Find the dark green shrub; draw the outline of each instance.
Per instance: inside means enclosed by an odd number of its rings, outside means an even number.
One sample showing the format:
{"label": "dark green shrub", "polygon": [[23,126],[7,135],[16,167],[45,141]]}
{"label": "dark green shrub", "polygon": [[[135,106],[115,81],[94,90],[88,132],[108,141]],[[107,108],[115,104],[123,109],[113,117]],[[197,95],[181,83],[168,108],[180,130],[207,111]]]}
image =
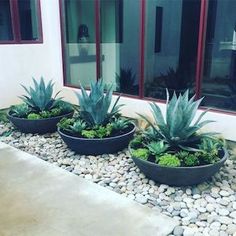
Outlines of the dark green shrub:
{"label": "dark green shrub", "polygon": [[196,152],[195,154],[198,158],[201,166],[202,165],[213,164],[219,161],[220,159],[218,154],[218,150],[217,152],[213,151],[211,152],[207,152],[203,151],[205,152]]}
{"label": "dark green shrub", "polygon": [[99,127],[95,130],[96,134],[96,137],[101,138],[103,138],[109,136],[111,134],[113,127],[111,124],[107,124],[106,126],[97,126]]}
{"label": "dark green shrub", "polygon": [[190,167],[199,165],[199,160],[198,156],[197,156],[194,154],[189,154],[184,160],[184,166],[188,166]]}
{"label": "dark green shrub", "polygon": [[60,114],[65,114],[69,113],[73,111],[73,106],[68,102],[61,100],[60,99],[57,103],[56,108],[60,110]]}
{"label": "dark green shrub", "polygon": [[130,143],[130,147],[134,149],[140,148],[142,145],[143,139],[141,135],[139,135],[135,136],[135,137]]}
{"label": "dark green shrub", "polygon": [[192,167],[190,166],[195,166],[199,165],[200,162],[198,157],[195,153],[191,153],[186,151],[181,151],[176,154],[176,155],[181,162],[182,167],[183,166],[187,166]]}
{"label": "dark green shrub", "polygon": [[71,126],[74,124],[75,120],[76,119],[70,118],[64,118],[56,125],[61,129],[67,131],[71,131]]}

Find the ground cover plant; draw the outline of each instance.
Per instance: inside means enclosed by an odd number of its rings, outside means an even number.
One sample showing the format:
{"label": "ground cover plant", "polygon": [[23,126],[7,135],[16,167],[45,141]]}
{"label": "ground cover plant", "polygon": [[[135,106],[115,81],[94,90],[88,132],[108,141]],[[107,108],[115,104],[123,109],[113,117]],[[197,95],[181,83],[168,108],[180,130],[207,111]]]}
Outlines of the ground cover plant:
{"label": "ground cover plant", "polygon": [[133,128],[133,125],[130,119],[122,117],[120,113],[120,108],[124,105],[118,104],[120,97],[117,97],[113,105],[111,105],[112,101],[113,85],[106,87],[102,79],[97,82],[91,82],[91,90],[89,94],[82,85],[81,88],[81,93],[76,92],[79,103],[78,113],[72,118],[64,118],[59,122],[58,127],[64,132],[72,136],[86,138],[90,139],[97,138],[102,139],[100,138],[112,137],[124,134]]}
{"label": "ground cover plant", "polygon": [[140,114],[140,116],[149,123],[149,128],[139,134],[130,142],[131,154],[137,158],[155,163],[161,166],[172,167],[188,167],[199,166],[217,163],[220,159],[220,153],[223,149],[225,143],[223,139],[216,136],[216,133],[210,132],[203,132],[201,129],[206,125],[214,121],[211,120],[206,120],[202,121],[202,119],[208,110],[205,111],[194,121],[197,111],[202,99],[197,100],[193,97],[189,99],[189,93],[187,90],[182,96],[181,93],[178,97],[174,94],[169,102],[169,93],[167,92],[166,114],[165,118],[157,104],[153,103],[150,104],[155,122],[154,124],[144,116]]}
{"label": "ground cover plant", "polygon": [[34,87],[27,88],[26,86],[22,85],[26,93],[26,95],[19,96],[23,102],[22,104],[11,106],[9,114],[14,117],[23,118],[31,120],[36,120],[55,117],[67,114],[73,111],[72,105],[67,102],[63,101],[61,97],[58,98],[59,91],[53,97],[53,87],[54,85],[51,79],[47,84],[46,84],[42,76],[39,82],[33,78]]}

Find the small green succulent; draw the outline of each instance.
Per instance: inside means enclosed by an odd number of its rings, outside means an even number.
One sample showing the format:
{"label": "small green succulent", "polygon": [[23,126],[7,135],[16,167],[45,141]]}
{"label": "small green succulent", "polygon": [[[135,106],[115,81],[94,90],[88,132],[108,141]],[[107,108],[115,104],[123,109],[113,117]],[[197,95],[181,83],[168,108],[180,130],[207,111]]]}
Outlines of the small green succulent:
{"label": "small green succulent", "polygon": [[132,141],[131,139],[130,146],[131,148],[136,149],[141,147],[142,145],[143,139],[142,135],[137,135]]}
{"label": "small green succulent", "polygon": [[29,115],[28,113],[27,119],[31,120],[35,120],[42,119],[42,118],[39,114],[35,113],[30,113]]}
{"label": "small green succulent", "polygon": [[10,108],[11,114],[13,116],[21,118],[26,118],[27,116],[31,111],[31,110],[28,105],[23,103],[24,104],[15,105]]}
{"label": "small green succulent", "polygon": [[48,111],[43,111],[38,114],[43,118],[50,118],[51,117],[51,113]]}
{"label": "small green succulent", "polygon": [[155,129],[151,126],[147,127],[149,128],[145,128],[147,129],[143,131],[143,134],[147,140],[152,141],[158,141],[162,140],[162,137],[159,132],[155,131],[157,130]]}
{"label": "small green succulent", "polygon": [[84,136],[86,138],[90,139],[95,138],[97,134],[95,130],[84,130],[81,132],[82,136]]}
{"label": "small green succulent", "polygon": [[147,160],[149,156],[149,150],[145,148],[140,148],[136,149],[133,149],[132,152],[131,152],[134,157],[144,160]]}
{"label": "small green succulent", "polygon": [[112,125],[110,124],[105,125],[107,126],[98,126],[96,130],[95,129],[96,133],[96,137],[101,138],[102,138],[106,137],[110,135],[113,129]]}
{"label": "small green succulent", "polygon": [[97,125],[105,125],[119,112],[120,108],[123,105],[117,105],[118,101],[119,101],[120,97],[117,98],[114,104],[110,110],[109,109],[111,105],[113,89],[113,85],[109,86],[105,92],[105,84],[104,84],[102,79],[99,80],[99,81],[91,83],[91,90],[89,94],[88,94],[83,86],[81,86],[81,95],[80,93],[76,93],[77,96],[79,101],[80,109],[80,115],[83,120],[92,127],[96,126]]}
{"label": "small green succulent", "polygon": [[73,106],[68,102],[61,100],[59,100],[56,105],[56,108],[60,109],[60,113],[62,114],[66,114],[72,112],[73,110]]}
{"label": "small green succulent", "polygon": [[198,157],[200,164],[201,165],[213,164],[219,161],[220,159],[219,154],[218,156],[218,152],[216,153],[215,151],[209,152],[205,152],[205,151],[203,152],[196,152],[195,155],[196,156]]}
{"label": "small green succulent", "polygon": [[61,115],[62,113],[60,108],[54,108],[50,110],[50,113],[52,117],[55,117]]}
{"label": "small green succulent", "polygon": [[126,118],[115,118],[111,123],[112,126],[114,130],[122,130],[126,129],[129,125],[130,124],[130,120]]}
{"label": "small green succulent", "polygon": [[184,162],[183,161],[184,166],[192,167],[193,166],[198,166],[200,162],[198,157],[199,156],[195,155],[195,153],[193,153],[189,154],[189,155],[185,157]]}
{"label": "small green succulent", "polygon": [[52,80],[46,85],[44,80],[42,76],[39,82],[38,82],[33,78],[34,87],[32,87],[26,88],[23,84],[22,86],[26,92],[27,94],[20,97],[31,109],[38,113],[38,112],[45,111],[49,111],[54,108],[57,104],[57,102],[62,98],[56,98],[59,92],[53,97],[52,98],[53,93],[53,89],[54,83],[53,85]]}
{"label": "small green succulent", "polygon": [[0,124],[2,122],[3,123],[7,123],[8,121],[7,115],[5,111],[0,111]]}
{"label": "small green succulent", "polygon": [[69,129],[70,128],[72,132],[80,134],[83,130],[85,130],[87,125],[86,124],[85,122],[79,119],[77,120],[71,125],[69,125]]}
{"label": "small green succulent", "polygon": [[162,155],[159,159],[158,157],[158,163],[160,166],[171,167],[179,167],[181,166],[181,162],[180,161],[175,155],[169,154],[164,154],[166,155]]}
{"label": "small green succulent", "polygon": [[205,152],[213,152],[218,153],[218,151],[221,147],[222,149],[222,142],[219,140],[215,138],[205,137],[203,139],[202,137],[201,143],[198,145],[199,149]]}
{"label": "small green succulent", "polygon": [[164,143],[163,139],[162,141],[153,141],[146,145],[150,152],[151,153],[155,156],[161,155],[159,154],[166,152],[169,147],[169,145]]}
{"label": "small green succulent", "polygon": [[60,129],[70,132],[71,132],[71,126],[74,124],[75,120],[74,118],[68,118],[64,117],[64,118],[60,120],[60,121],[57,125]]}

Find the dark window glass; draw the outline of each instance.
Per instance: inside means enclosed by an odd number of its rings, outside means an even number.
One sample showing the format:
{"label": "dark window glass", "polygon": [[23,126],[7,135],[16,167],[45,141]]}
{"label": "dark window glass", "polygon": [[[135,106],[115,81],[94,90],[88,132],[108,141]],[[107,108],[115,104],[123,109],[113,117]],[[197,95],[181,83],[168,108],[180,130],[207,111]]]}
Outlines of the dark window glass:
{"label": "dark window glass", "polygon": [[12,26],[11,19],[10,5],[10,1],[8,0],[0,0],[0,40],[13,40]]}
{"label": "dark window glass", "polygon": [[122,43],[123,33],[123,0],[102,0],[100,1],[101,13],[101,42],[104,43]]}
{"label": "dark window glass", "polygon": [[199,27],[200,7],[201,1],[197,0],[180,0],[176,1],[170,0],[147,0],[146,4],[145,55],[145,81],[144,88],[145,96],[160,99],[166,99],[166,87],[172,95],[174,91],[178,94],[189,88],[192,95],[195,91],[195,72],[197,56],[198,36]]}
{"label": "dark window glass", "polygon": [[96,80],[96,55],[95,32],[95,7],[94,0],[63,0],[63,13],[65,17],[64,27],[64,35],[63,35],[65,43],[64,48],[64,61],[66,76],[66,84],[74,86],[79,87],[80,83],[86,87],[90,84],[91,80]]}
{"label": "dark window glass", "polygon": [[205,96],[203,103],[207,106],[232,110],[236,110],[236,1],[228,0],[210,0],[209,2],[206,37],[205,50],[204,70],[202,84],[202,96]]}
{"label": "dark window glass", "polygon": [[121,93],[134,95],[138,95],[138,88],[140,77],[140,5],[141,7],[140,1],[134,0],[101,0],[101,26],[100,24],[101,32],[101,49],[102,77],[106,83],[115,85],[116,91]]}
{"label": "dark window glass", "polygon": [[37,4],[36,0],[18,0],[18,5],[20,21],[20,28],[21,40],[37,40],[39,36],[38,28],[38,23]]}

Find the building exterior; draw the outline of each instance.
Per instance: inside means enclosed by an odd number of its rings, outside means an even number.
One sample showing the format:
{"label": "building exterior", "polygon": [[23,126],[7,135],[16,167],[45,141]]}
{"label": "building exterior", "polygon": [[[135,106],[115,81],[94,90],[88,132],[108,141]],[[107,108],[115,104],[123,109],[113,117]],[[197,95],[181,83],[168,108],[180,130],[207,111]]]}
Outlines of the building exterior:
{"label": "building exterior", "polygon": [[187,89],[198,97],[205,96],[202,106],[214,108],[205,118],[216,120],[209,128],[221,132],[229,139],[236,140],[236,133],[234,129],[236,123],[236,1],[228,0],[0,0],[0,7],[0,104],[0,108],[4,108],[19,101],[16,97],[23,92],[19,84],[29,84],[32,76],[38,78],[42,76],[48,79],[54,79],[58,89],[62,89],[66,99],[72,102],[76,102],[76,98],[71,91],[79,88],[80,83],[86,86],[93,80],[101,78],[108,83],[114,84],[117,94],[122,93],[122,102],[126,104],[124,108],[124,114],[133,116],[138,112],[143,112],[149,115],[148,101],[160,102],[164,108],[166,86],[172,94],[174,90],[179,93]]}

